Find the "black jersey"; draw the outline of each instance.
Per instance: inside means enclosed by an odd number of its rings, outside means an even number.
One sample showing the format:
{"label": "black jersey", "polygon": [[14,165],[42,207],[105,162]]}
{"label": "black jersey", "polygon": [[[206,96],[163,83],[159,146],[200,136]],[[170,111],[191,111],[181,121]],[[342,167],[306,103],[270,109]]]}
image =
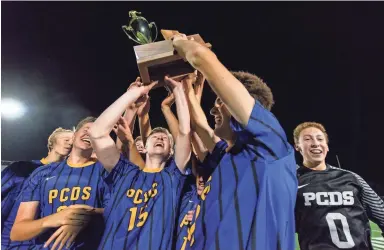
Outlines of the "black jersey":
{"label": "black jersey", "polygon": [[384,205],[383,201],[360,176],[352,172],[328,165],[325,171],[315,171],[305,167],[299,167],[297,171],[298,183],[298,189],[295,213],[296,215],[296,230],[299,236],[299,242],[301,250],[308,250],[351,249],[358,250],[373,249],[371,244],[369,219],[377,224],[384,232]]}

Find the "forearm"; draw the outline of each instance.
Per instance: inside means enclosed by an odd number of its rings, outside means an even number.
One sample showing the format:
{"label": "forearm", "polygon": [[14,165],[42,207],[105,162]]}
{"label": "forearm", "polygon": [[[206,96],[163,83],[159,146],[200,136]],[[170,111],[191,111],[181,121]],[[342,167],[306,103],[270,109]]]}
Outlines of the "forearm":
{"label": "forearm", "polygon": [[145,146],[146,140],[151,132],[152,128],[151,127],[149,115],[148,113],[142,116],[139,116],[139,124],[140,134],[142,138],[142,140]]}
{"label": "forearm", "polygon": [[119,151],[119,152],[123,152],[124,151],[123,144],[119,138],[117,136],[116,141],[116,146]]}
{"label": "forearm", "polygon": [[204,162],[203,161],[208,152],[208,150],[204,145],[200,138],[194,130],[192,133],[192,142],[193,148],[200,162]]}
{"label": "forearm", "polygon": [[130,130],[132,133],[133,135],[134,129],[134,125],[136,120],[137,112],[137,108],[127,108],[125,112],[124,117],[129,125]]}
{"label": "forearm", "polygon": [[[221,63],[213,52],[207,48],[193,41],[180,40],[173,43],[175,48],[184,52],[187,60],[192,66],[203,74],[212,89],[216,94],[226,105],[233,117],[238,121],[245,126],[248,121],[255,101],[241,82],[239,82],[225,66]],[[237,100],[242,100],[241,102]]]}
{"label": "forearm", "polygon": [[95,139],[108,136],[111,131],[113,127],[117,122],[128,105],[132,104],[138,99],[139,95],[136,91],[128,91],[124,94],[105,110],[97,119],[93,124],[91,128],[89,133],[91,138]]}
{"label": "forearm", "polygon": [[162,111],[168,125],[170,131],[173,137],[173,138],[177,138],[179,130],[179,124],[177,119],[169,106],[163,106],[162,109]]}
{"label": "forearm", "polygon": [[188,108],[188,104],[186,98],[183,88],[182,86],[173,88],[173,94],[174,92],[176,106],[177,114],[179,121],[178,131],[178,135],[176,138],[175,157],[175,161],[178,167],[183,174],[184,174],[186,165],[190,158],[191,152],[191,148],[190,125],[190,116]]}
{"label": "forearm", "polygon": [[[137,115],[137,109],[133,108],[127,108],[125,112],[123,117],[127,122],[129,126],[129,128],[132,134],[133,134],[134,127],[136,115]],[[122,142],[118,136],[116,139],[116,146],[119,150],[119,151],[124,153],[125,149],[123,148],[123,144],[129,143],[126,141]]]}
{"label": "forearm", "polygon": [[127,146],[129,152],[128,153],[128,157],[129,161],[136,165],[137,167],[138,165],[140,169],[143,169],[145,167],[145,163],[143,159],[138,151],[134,142],[135,141],[131,141]]}
{"label": "forearm", "polygon": [[177,115],[179,120],[178,129],[179,134],[188,135],[190,134],[190,115],[189,111],[188,104],[184,91],[182,87],[177,87],[173,89],[174,96],[175,94],[175,99]]}
{"label": "forearm", "polygon": [[[195,95],[192,91],[188,93],[188,98],[189,110],[191,115],[191,119],[195,126],[194,131],[197,135],[197,136],[201,141],[203,146],[211,153],[216,144],[221,139],[214,135],[213,129],[209,125],[206,117],[204,112],[198,102]],[[199,160],[202,161],[201,157],[205,158],[206,152],[205,154],[203,150],[199,157],[198,151]],[[194,146],[197,151],[199,147]],[[192,140],[192,143],[196,143],[196,141]]]}
{"label": "forearm", "polygon": [[190,115],[192,117],[190,117],[192,121],[195,126],[204,127],[209,127],[209,125],[207,119],[203,110],[198,102],[198,101],[194,93],[192,91],[187,94],[188,98],[188,100],[187,98]]}
{"label": "forearm", "polygon": [[14,241],[20,241],[29,240],[34,238],[46,231],[46,230],[50,228],[51,227],[47,226],[47,222],[49,218],[49,216],[36,220],[26,220],[18,222],[15,222],[12,228],[10,235],[11,240]]}

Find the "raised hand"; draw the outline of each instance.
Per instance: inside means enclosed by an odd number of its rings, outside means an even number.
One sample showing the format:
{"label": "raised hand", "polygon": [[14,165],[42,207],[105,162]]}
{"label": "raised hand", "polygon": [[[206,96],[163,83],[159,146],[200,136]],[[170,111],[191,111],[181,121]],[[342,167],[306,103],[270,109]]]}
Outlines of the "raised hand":
{"label": "raised hand", "polygon": [[[131,83],[128,89],[127,88],[127,92],[131,91],[135,93],[137,92],[141,98],[149,93],[149,91],[159,82],[153,82],[148,85],[144,85],[140,80],[140,77],[137,77],[135,81],[136,82]],[[137,102],[136,100],[136,105],[139,105],[142,100],[141,101],[139,97]]]}
{"label": "raised hand", "polygon": [[124,118],[125,117],[120,117],[117,124],[113,129],[113,130],[116,134],[122,143],[127,143],[130,141],[134,141],[132,135],[131,131],[127,122]]}
{"label": "raised hand", "polygon": [[176,50],[181,57],[185,59],[187,51],[192,49],[196,47],[203,46],[196,42],[190,43],[186,43],[186,41],[189,41],[194,40],[192,36],[189,40],[185,34],[177,34],[171,37],[172,42],[173,40],[173,45]]}
{"label": "raised hand", "polygon": [[182,83],[179,81],[177,81],[167,76],[165,76],[164,81],[165,79],[166,86],[170,88],[171,92],[172,91],[176,88],[181,87],[182,89]]}
{"label": "raised hand", "polygon": [[189,74],[185,77],[183,78],[181,82],[182,82],[183,88],[186,95],[188,98],[188,95],[195,95],[194,86],[195,81],[196,83],[196,74],[194,73],[190,73],[192,74]]}
{"label": "raised hand", "polygon": [[168,96],[162,101],[161,106],[163,108],[169,107],[167,108],[169,108],[174,104],[175,100],[174,94],[172,92],[168,91]]}
{"label": "raised hand", "polygon": [[145,95],[140,98],[138,98],[142,100],[137,100],[141,102],[141,104],[138,108],[137,113],[137,115],[141,117],[146,114],[148,114],[150,107],[150,99],[148,95]]}
{"label": "raised hand", "polygon": [[205,78],[201,72],[197,71],[195,71],[195,73],[197,72],[197,77],[194,86],[194,91],[199,104],[201,103],[201,100],[204,87]]}

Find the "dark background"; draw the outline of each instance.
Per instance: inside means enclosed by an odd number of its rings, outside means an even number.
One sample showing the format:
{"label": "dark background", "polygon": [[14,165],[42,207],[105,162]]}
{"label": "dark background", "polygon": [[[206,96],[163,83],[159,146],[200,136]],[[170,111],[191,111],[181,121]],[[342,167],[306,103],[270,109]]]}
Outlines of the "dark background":
{"label": "dark background", "polygon": [[[330,136],[330,150],[328,162],[337,166],[336,155],[340,158],[342,167],[356,172],[371,183],[383,184],[382,144],[384,140],[381,121],[384,95],[382,91],[383,78],[384,34],[383,3],[345,2],[295,2],[290,3],[266,2],[63,2],[2,2],[2,26],[1,69],[2,98],[11,97],[24,101],[28,108],[28,113],[21,119],[9,121],[2,118],[2,159],[11,160],[39,159],[46,155],[46,141],[50,133],[58,126],[70,128],[87,115],[97,116],[127,89],[129,84],[138,74],[133,48],[134,44],[122,31],[121,26],[128,23],[128,10],[138,10],[150,21],[154,21],[160,29],[175,29],[187,34],[200,34],[204,40],[211,43],[220,60],[231,70],[245,70],[256,74],[265,80],[273,91],[276,103],[273,109],[292,143],[292,132],[296,125],[304,121],[316,121],[324,124]],[[166,126],[160,110],[160,102],[166,95],[164,88],[152,92],[150,113],[152,126]],[[203,98],[203,106],[207,114],[214,100],[212,92],[207,85]]]}

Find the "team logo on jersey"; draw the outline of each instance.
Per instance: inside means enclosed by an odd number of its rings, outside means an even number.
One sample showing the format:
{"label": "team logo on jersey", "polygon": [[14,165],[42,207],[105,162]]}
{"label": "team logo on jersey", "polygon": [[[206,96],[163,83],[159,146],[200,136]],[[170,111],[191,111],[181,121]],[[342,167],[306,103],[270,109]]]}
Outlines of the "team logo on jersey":
{"label": "team logo on jersey", "polygon": [[307,192],[303,193],[304,201],[304,205],[307,206],[311,206],[312,204],[316,204],[320,206],[327,206],[348,205],[353,205],[354,203],[353,191],[346,191],[340,192],[334,191],[336,192]]}
{"label": "team logo on jersey", "polygon": [[310,184],[311,183],[309,183],[302,185],[298,186],[298,189],[300,189]]}

